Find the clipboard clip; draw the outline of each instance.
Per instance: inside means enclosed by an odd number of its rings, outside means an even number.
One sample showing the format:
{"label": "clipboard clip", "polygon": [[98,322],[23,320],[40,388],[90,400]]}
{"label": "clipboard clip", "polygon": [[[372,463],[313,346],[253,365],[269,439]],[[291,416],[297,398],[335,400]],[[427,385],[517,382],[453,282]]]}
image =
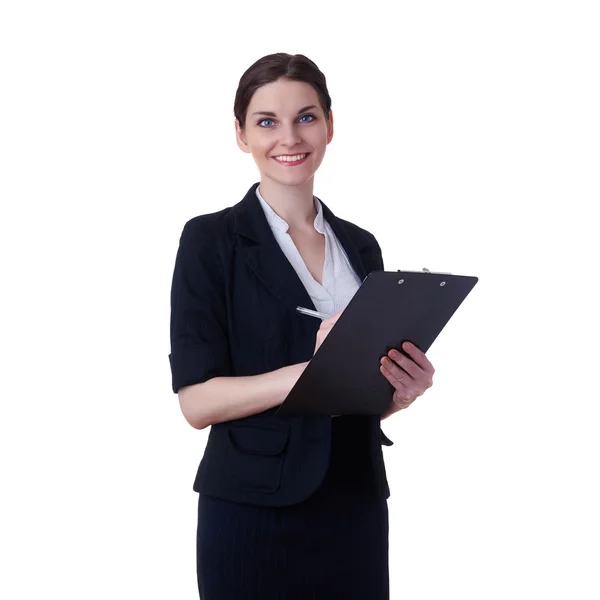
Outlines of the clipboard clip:
{"label": "clipboard clip", "polygon": [[446,272],[433,272],[428,269],[424,267],[421,271],[409,271],[407,270],[403,271],[400,269],[398,269],[398,272],[413,273],[421,273],[423,272],[431,274],[452,275],[452,273]]}

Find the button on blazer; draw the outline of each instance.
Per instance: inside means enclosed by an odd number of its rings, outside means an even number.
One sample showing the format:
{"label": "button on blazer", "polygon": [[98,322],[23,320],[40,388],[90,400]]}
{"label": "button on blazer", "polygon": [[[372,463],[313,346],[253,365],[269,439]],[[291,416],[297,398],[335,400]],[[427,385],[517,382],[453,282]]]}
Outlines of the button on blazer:
{"label": "button on blazer", "polygon": [[[172,388],[175,393],[182,387],[204,382],[214,377],[249,376],[267,372],[312,359],[320,320],[297,312],[297,305],[315,309],[310,296],[274,237],[255,192],[260,183],[254,183],[239,203],[214,213],[197,216],[185,223],[179,242],[172,279],[170,328]],[[329,462],[331,443],[331,417],[327,415],[275,416],[278,406],[258,414],[212,425],[193,486],[194,491],[228,500],[266,506],[281,506],[297,503],[309,497],[323,481]],[[370,232],[335,216],[321,201],[325,217],[348,255],[351,264],[362,281],[372,271],[384,269],[380,246]],[[369,446],[377,492],[383,499],[390,496],[381,446],[393,444],[382,432],[380,416],[365,415],[369,436]]]}

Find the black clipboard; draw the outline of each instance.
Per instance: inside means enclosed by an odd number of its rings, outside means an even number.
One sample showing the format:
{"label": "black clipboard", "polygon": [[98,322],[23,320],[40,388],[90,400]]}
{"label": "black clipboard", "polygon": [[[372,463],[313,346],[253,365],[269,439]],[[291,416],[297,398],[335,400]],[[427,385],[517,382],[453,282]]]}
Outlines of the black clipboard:
{"label": "black clipboard", "polygon": [[410,341],[425,353],[478,281],[477,277],[443,273],[404,271],[374,271],[366,278],[276,413],[277,417],[304,414],[339,415],[381,415],[390,405],[394,389],[380,371],[380,359],[393,347],[401,351],[402,342]]}

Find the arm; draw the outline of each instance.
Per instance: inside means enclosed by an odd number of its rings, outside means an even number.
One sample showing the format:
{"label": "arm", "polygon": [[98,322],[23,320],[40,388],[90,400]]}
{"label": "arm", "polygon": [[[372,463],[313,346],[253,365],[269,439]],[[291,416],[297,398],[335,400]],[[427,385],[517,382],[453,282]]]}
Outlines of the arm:
{"label": "arm", "polygon": [[282,403],[308,364],[304,362],[252,376],[237,376],[231,360],[231,350],[229,346],[227,304],[225,274],[228,270],[223,265],[218,247],[219,231],[210,220],[210,216],[201,216],[186,223],[181,236],[174,269],[171,293],[171,314],[170,329],[171,353],[169,357],[172,374],[172,389],[178,396],[181,410],[185,418],[194,428],[202,429],[213,424],[232,420],[263,412]]}
{"label": "arm", "polygon": [[227,377],[215,377],[202,383],[182,387],[178,392],[180,406],[185,418],[194,428],[201,429],[213,424],[240,418],[265,411],[282,403],[308,364],[304,362],[284,367],[267,373],[251,376]]}
{"label": "arm", "polygon": [[[251,376],[216,376],[204,382],[183,387],[178,390],[181,409],[187,421],[195,428],[202,429],[213,424],[240,418],[259,413],[279,405],[283,402],[309,363],[307,361],[262,374]],[[314,355],[343,311],[340,311],[331,317],[323,321],[316,335]]]}

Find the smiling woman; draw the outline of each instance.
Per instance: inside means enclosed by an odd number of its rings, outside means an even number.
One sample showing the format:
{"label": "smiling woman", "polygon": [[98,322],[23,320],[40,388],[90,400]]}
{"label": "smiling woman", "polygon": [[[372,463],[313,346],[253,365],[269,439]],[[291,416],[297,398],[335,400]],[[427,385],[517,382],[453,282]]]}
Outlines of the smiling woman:
{"label": "smiling woman", "polygon": [[[251,155],[260,173],[260,182],[252,184],[241,201],[216,213],[196,216],[184,225],[176,260],[171,295],[171,364],[173,383],[184,417],[196,428],[210,427],[209,439],[193,487],[198,492],[197,569],[199,591],[203,600],[347,599],[387,600],[389,596],[388,551],[388,487],[381,445],[393,443],[382,434],[380,415],[304,415],[288,418],[274,415],[339,316],[370,272],[383,269],[381,250],[373,234],[337,216],[313,193],[314,177],[323,160],[334,131],[330,98],[324,74],[306,56],[278,53],[258,59],[241,77],[234,104],[236,142],[242,151]],[[295,311],[299,305],[335,316],[323,322]],[[421,367],[413,367],[405,383],[425,378]],[[381,376],[399,378],[390,366]]]}
{"label": "smiling woman", "polygon": [[[275,182],[289,186],[302,186],[299,190],[305,194],[310,187],[312,196],[313,177],[324,157],[326,148],[333,138],[333,115],[331,111],[331,100],[323,83],[321,87],[287,77],[282,77],[257,87],[245,106],[243,100],[248,98],[247,93],[241,93],[234,106],[237,143],[244,152],[251,153],[262,175],[260,191],[270,204],[268,196],[277,197]],[[269,70],[254,74],[256,78],[269,80]],[[256,83],[249,86],[256,87]]]}

